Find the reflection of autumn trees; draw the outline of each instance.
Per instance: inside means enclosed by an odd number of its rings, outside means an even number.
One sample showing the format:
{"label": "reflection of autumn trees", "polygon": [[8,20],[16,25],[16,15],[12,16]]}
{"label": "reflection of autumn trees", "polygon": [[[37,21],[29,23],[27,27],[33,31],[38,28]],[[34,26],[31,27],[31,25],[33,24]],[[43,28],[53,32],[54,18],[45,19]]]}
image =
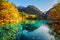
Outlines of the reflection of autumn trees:
{"label": "reflection of autumn trees", "polygon": [[56,4],[52,9],[51,8],[47,17],[47,19],[49,19],[53,21],[52,25],[55,29],[55,32],[58,34],[60,34],[60,3]]}

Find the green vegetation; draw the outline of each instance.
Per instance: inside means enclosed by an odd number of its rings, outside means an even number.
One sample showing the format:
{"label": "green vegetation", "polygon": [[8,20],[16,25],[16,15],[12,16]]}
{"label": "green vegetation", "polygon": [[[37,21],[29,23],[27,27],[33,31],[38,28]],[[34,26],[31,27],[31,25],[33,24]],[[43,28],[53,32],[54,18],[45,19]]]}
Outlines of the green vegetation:
{"label": "green vegetation", "polygon": [[4,2],[8,2],[8,0],[0,0],[0,3]]}

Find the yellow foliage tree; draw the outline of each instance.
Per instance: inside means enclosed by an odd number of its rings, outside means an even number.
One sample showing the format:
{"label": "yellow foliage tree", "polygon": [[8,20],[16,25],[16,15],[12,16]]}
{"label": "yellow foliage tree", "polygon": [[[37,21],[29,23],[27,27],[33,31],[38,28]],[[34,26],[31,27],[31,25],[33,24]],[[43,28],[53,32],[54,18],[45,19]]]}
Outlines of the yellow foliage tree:
{"label": "yellow foliage tree", "polygon": [[10,2],[7,1],[9,0],[0,0],[0,40],[14,40],[15,37],[17,32],[19,31],[20,27],[20,22],[22,21],[22,17],[19,13],[19,12],[15,6]]}

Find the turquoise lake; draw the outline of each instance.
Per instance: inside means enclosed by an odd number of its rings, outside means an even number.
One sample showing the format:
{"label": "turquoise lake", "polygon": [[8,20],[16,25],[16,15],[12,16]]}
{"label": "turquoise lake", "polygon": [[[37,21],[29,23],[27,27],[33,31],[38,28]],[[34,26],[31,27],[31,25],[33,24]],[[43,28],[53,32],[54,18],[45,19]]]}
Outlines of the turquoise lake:
{"label": "turquoise lake", "polygon": [[26,20],[26,21],[22,23],[22,29],[27,29],[29,32],[31,30],[32,31],[36,29],[42,25],[49,23],[50,23],[50,20]]}
{"label": "turquoise lake", "polygon": [[[22,26],[24,30],[23,30],[18,33],[17,40],[50,40],[51,39],[49,33],[48,34],[49,31],[49,27],[48,29],[47,23],[50,23],[52,21],[48,20],[34,20],[35,21],[34,24],[31,24],[33,20],[29,20],[28,20],[27,24],[25,21],[21,26]],[[29,22],[29,23],[28,24],[28,22]]]}

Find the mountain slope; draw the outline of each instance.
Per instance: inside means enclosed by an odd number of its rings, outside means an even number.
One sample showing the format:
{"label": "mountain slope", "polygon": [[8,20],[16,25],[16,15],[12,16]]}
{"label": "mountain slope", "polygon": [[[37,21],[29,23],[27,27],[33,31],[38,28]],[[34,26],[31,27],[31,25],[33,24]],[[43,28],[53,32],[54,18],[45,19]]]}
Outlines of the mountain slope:
{"label": "mountain slope", "polygon": [[18,7],[18,10],[21,11],[22,11],[29,14],[34,14],[40,17],[41,15],[42,17],[43,12],[39,10],[39,9],[32,5],[30,5],[26,7]]}
{"label": "mountain slope", "polygon": [[47,19],[48,19],[52,21],[52,25],[51,26],[54,30],[53,31],[55,35],[56,39],[56,40],[60,40],[60,3],[58,3],[54,5],[54,7],[49,10],[47,14],[49,15],[47,15]]}

